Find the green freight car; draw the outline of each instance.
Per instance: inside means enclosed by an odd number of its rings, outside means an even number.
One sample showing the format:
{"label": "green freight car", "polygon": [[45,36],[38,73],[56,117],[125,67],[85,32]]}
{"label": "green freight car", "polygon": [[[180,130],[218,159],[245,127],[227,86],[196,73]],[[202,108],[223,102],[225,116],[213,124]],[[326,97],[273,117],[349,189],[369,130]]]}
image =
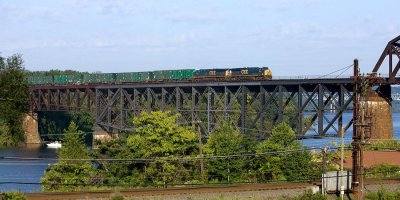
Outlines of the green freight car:
{"label": "green freight car", "polygon": [[75,75],[55,75],[53,76],[54,80],[53,80],[55,84],[79,84],[83,81],[82,80],[83,75],[79,74]]}
{"label": "green freight car", "polygon": [[167,80],[171,79],[172,75],[172,71],[174,70],[163,70],[161,71],[154,71],[153,74],[154,72],[154,76],[153,80]]}
{"label": "green freight car", "polygon": [[176,80],[180,80],[189,79],[193,77],[195,70],[193,69],[185,69],[183,70],[172,70],[172,73],[170,78],[168,79]]}
{"label": "green freight car", "polygon": [[93,74],[87,74],[83,75],[82,83],[112,83],[116,81],[116,73],[95,73]]}
{"label": "green freight car", "polygon": [[142,80],[142,74],[139,72],[130,72],[126,73],[117,73],[116,76],[116,82],[122,83],[125,82],[138,82]]}
{"label": "green freight car", "polygon": [[53,84],[53,76],[28,76],[27,79],[28,84],[33,85],[51,84]]}
{"label": "green freight car", "polygon": [[141,75],[141,80],[145,82],[148,81],[153,81],[154,79],[154,72],[139,72]]}

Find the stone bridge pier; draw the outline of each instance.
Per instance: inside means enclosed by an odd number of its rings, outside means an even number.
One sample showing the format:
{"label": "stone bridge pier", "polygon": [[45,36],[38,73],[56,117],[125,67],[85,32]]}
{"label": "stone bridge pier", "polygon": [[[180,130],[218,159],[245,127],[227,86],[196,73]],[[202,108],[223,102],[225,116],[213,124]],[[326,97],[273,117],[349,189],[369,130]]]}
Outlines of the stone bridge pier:
{"label": "stone bridge pier", "polygon": [[41,141],[38,129],[38,117],[37,113],[33,112],[28,112],[30,113],[25,114],[23,122],[23,128],[25,132],[25,143],[28,144],[37,144],[41,143]]}
{"label": "stone bridge pier", "polygon": [[388,89],[387,87],[384,91],[380,90],[377,92],[373,90],[369,90],[364,102],[361,103],[366,107],[366,120],[368,128],[366,132],[366,136],[370,138],[372,143],[375,140],[393,139],[393,132],[392,111],[390,95],[390,85]]}

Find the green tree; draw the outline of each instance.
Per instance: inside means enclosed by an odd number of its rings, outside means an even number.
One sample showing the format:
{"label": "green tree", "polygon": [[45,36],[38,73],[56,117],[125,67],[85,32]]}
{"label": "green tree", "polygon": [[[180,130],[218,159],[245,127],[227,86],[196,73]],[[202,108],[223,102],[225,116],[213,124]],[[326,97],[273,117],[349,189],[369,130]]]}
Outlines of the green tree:
{"label": "green tree", "polygon": [[[63,137],[61,134],[68,126],[72,121],[75,123],[79,130],[81,130],[86,133],[87,132],[91,132],[93,127],[94,121],[94,117],[92,113],[86,112],[78,112],[74,111],[70,112],[51,112],[44,111],[46,112],[38,112],[39,124],[39,131],[42,136],[47,136],[50,140],[55,140]],[[90,134],[85,134],[85,140],[89,142],[90,138],[87,138]]]}
{"label": "green tree", "polygon": [[94,175],[94,171],[91,163],[87,160],[89,157],[88,151],[86,145],[82,142],[83,136],[83,132],[78,130],[76,125],[73,121],[69,126],[67,130],[64,131],[64,138],[62,143],[62,147],[59,153],[59,161],[55,164],[50,166],[48,170],[45,172],[45,176],[41,180],[42,187],[44,191],[73,191],[81,189],[87,185],[92,183],[92,178]]}
{"label": "green tree", "polygon": [[205,155],[212,158],[206,160],[207,165],[206,166],[208,174],[208,180],[212,182],[233,182],[242,180],[243,172],[243,167],[245,163],[246,158],[231,157],[213,158],[211,157],[218,156],[228,156],[241,154],[242,152],[246,152],[245,145],[245,140],[242,134],[227,123],[223,123],[217,127],[216,131],[208,138],[207,142],[204,146]]}
{"label": "green tree", "polygon": [[22,127],[23,118],[28,109],[28,98],[29,92],[27,83],[23,71],[23,61],[21,55],[14,55],[7,58],[7,59],[0,56],[0,123],[3,127],[8,127],[1,132],[0,141],[0,145],[17,145],[25,141],[24,131]]}
{"label": "green tree", "polygon": [[198,165],[192,161],[188,162],[176,158],[194,157],[198,155],[197,136],[191,126],[183,126],[177,123],[177,119],[181,116],[178,114],[173,114],[169,112],[159,112],[148,113],[142,112],[139,118],[134,118],[133,121],[135,128],[135,133],[126,138],[120,138],[101,145],[96,154],[96,158],[135,159],[133,158],[148,159],[142,162],[131,162],[122,164],[118,163],[99,163],[99,168],[106,177],[104,181],[111,184],[123,183],[124,184],[167,184],[192,182],[194,179],[198,179]]}
{"label": "green tree", "polygon": [[254,166],[258,173],[259,181],[278,180],[302,180],[310,178],[313,174],[312,170],[314,167],[311,154],[305,149],[304,149],[296,139],[295,134],[288,124],[284,123],[280,123],[274,128],[270,137],[258,146],[257,151],[260,154],[257,159]]}
{"label": "green tree", "polygon": [[[178,114],[172,114],[168,112],[163,112],[160,111],[148,113],[142,112],[140,117],[133,120],[135,127],[136,134],[128,136],[127,145],[132,149],[136,149],[135,153],[135,157],[144,158],[154,158],[156,157],[171,158],[185,157],[193,155],[198,150],[197,141],[197,136],[194,132],[193,127],[187,126],[182,126],[177,123],[177,119],[181,116]],[[144,174],[148,182],[159,184],[165,184],[177,182],[183,182],[192,180],[193,164],[177,161],[173,162],[164,160],[157,160],[147,165]]]}

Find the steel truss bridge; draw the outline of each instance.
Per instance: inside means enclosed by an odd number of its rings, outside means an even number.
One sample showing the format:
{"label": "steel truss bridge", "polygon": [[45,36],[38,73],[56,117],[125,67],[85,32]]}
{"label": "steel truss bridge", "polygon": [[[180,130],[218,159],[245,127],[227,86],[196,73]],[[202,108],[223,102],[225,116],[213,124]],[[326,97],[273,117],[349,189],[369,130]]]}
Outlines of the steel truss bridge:
{"label": "steel truss bridge", "polygon": [[[296,126],[297,136],[305,136],[307,132],[317,136],[336,135],[342,128],[346,130],[350,128],[352,121],[343,121],[343,113],[352,109],[353,89],[353,79],[349,78],[311,79],[285,79],[265,81],[231,82],[178,82],[156,83],[137,83],[118,85],[75,85],[35,86],[31,87],[31,110],[36,111],[91,111],[96,113],[96,123],[108,132],[119,131],[135,131],[132,122],[132,117],[138,117],[142,111],[168,111],[181,114],[180,123],[191,124],[199,124],[205,136],[215,131],[215,125],[222,121],[231,122],[245,134],[249,133],[263,137],[269,134],[273,125],[284,121],[289,121]],[[291,119],[286,119],[289,113],[295,118]],[[326,113],[330,113],[328,118]]]}

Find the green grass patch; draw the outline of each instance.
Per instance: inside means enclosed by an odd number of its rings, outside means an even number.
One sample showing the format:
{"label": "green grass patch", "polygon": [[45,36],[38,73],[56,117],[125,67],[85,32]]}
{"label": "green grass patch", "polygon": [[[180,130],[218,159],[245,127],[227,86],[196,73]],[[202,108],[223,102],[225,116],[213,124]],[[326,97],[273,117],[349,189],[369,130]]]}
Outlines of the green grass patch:
{"label": "green grass patch", "polygon": [[372,143],[365,146],[365,150],[395,150],[399,151],[400,149],[400,141],[398,140],[387,140],[383,141],[376,141]]}

